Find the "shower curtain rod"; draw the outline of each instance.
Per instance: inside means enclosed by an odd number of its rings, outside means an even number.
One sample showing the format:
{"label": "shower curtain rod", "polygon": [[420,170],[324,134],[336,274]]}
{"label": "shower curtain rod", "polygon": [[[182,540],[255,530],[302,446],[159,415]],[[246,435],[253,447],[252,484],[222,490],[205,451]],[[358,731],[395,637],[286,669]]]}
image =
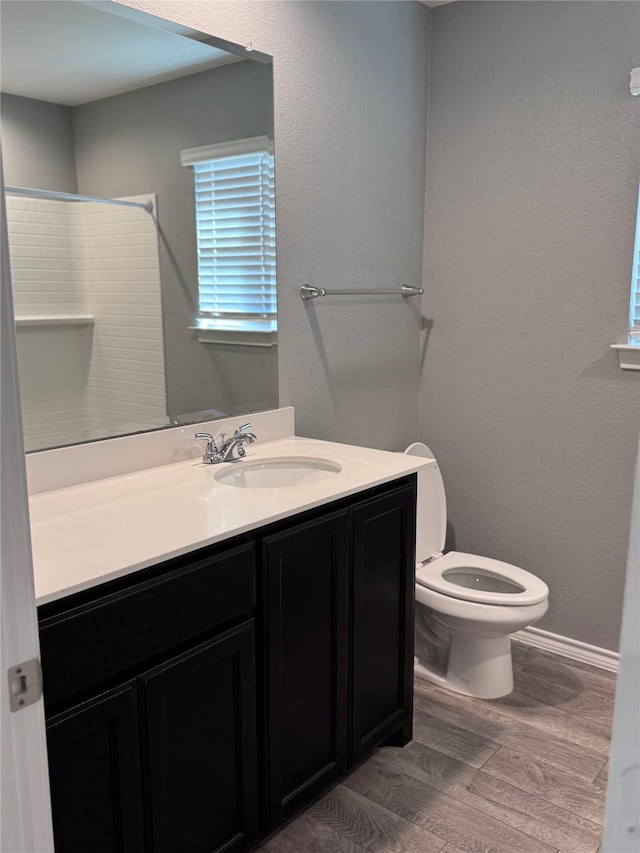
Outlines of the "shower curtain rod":
{"label": "shower curtain rod", "polygon": [[75,202],[91,202],[124,206],[138,208],[142,209],[150,213],[153,211],[153,204],[151,200],[144,202],[137,202],[78,195],[69,193],[27,188],[6,186],[5,191],[11,194],[50,200],[57,200]]}

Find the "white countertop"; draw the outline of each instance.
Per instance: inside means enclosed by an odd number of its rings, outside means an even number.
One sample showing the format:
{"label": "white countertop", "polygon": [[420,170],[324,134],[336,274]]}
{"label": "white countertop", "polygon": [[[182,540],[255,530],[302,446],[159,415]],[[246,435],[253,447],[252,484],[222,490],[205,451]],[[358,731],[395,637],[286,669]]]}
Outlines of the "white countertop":
{"label": "white countertop", "polygon": [[389,452],[298,437],[289,437],[247,446],[246,461],[279,457],[320,457],[339,463],[343,470],[318,482],[283,488],[239,488],[216,482],[213,475],[234,464],[205,465],[197,458],[33,495],[30,501],[36,604],[42,604],[206,546],[409,474],[434,463],[430,460]]}

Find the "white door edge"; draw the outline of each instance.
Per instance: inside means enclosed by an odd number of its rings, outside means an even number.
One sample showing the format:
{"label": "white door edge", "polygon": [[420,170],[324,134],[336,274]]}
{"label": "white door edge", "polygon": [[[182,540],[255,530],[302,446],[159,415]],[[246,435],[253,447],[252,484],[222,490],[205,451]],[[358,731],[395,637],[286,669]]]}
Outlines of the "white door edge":
{"label": "white door edge", "polygon": [[0,786],[0,850],[15,853],[47,853],[54,850],[51,819],[43,700],[11,713],[9,702],[8,668],[33,658],[40,659],[33,574],[24,451],[16,356],[15,335],[4,197],[4,185],[0,166],[0,506],[0,733],[1,763]]}
{"label": "white door edge", "polygon": [[606,853],[638,853],[640,849],[640,730],[638,724],[638,699],[640,693],[640,445],[636,466],[634,492],[620,643],[620,661],[617,680],[602,851]]}

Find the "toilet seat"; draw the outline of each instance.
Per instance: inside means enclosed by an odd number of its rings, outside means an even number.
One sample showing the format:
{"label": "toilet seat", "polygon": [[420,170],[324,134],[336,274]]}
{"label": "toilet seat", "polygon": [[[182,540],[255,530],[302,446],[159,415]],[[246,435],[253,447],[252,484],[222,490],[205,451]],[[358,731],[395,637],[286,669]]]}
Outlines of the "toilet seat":
{"label": "toilet seat", "polygon": [[426,445],[416,442],[407,448],[406,453],[423,459],[422,466],[417,472],[415,597],[417,614],[421,620],[415,635],[415,672],[418,677],[465,695],[486,699],[495,699],[509,694],[514,687],[510,635],[527,628],[543,616],[548,608],[549,589],[543,580],[517,566],[481,556],[453,551],[443,556],[447,529],[446,498],[442,477],[435,456]]}
{"label": "toilet seat", "polygon": [[514,565],[486,557],[453,551],[443,556],[439,556],[426,563],[418,565],[416,569],[416,583],[443,595],[463,600],[489,605],[524,606],[537,604],[547,599],[549,591],[546,583],[534,575]]}

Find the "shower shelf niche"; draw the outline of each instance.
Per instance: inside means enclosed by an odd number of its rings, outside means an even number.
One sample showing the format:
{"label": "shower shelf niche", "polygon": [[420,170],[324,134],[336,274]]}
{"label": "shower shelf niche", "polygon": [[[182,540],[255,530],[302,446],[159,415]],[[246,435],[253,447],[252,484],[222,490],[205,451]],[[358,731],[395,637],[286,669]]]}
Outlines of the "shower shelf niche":
{"label": "shower shelf niche", "polygon": [[43,327],[66,326],[86,326],[95,324],[95,318],[91,315],[35,315],[31,316],[17,316],[15,319],[16,328]]}

